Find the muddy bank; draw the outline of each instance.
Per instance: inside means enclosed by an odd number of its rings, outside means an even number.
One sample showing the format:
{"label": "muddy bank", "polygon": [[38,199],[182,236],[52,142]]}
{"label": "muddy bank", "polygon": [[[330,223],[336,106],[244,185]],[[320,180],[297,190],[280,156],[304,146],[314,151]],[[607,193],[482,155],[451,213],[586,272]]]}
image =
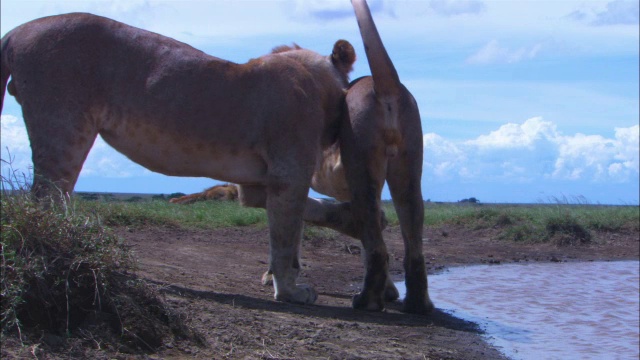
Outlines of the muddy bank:
{"label": "muddy bank", "polygon": [[[483,341],[478,326],[437,310],[428,317],[400,313],[400,303],[389,304],[385,312],[375,314],[351,309],[351,297],[358,292],[363,274],[359,241],[331,232],[311,231],[303,242],[301,282],[314,286],[320,295],[315,306],[287,305],[273,301],[273,288],[261,286],[260,276],[266,270],[268,255],[268,230],[263,227],[243,227],[214,230],[190,230],[163,227],[123,228],[114,229],[135,250],[139,263],[138,275],[159,288],[169,307],[182,312],[186,324],[198,334],[202,344],[192,339],[169,339],[155,351],[127,353],[110,345],[89,340],[72,342],[61,352],[50,352],[54,346],[43,338],[39,345],[7,352],[3,349],[3,356],[16,357],[39,355],[44,358],[138,358],[142,359],[191,358],[338,359],[499,359],[503,356]],[[546,262],[639,259],[638,233],[597,233],[590,244],[558,247],[552,244],[527,244],[497,240],[497,229],[469,230],[461,225],[424,229],[424,248],[429,273],[433,274],[447,267],[465,264],[501,264],[515,262]],[[384,233],[391,257],[391,273],[398,281],[402,279],[403,244],[399,228],[393,226]],[[3,345],[15,345],[15,338]]]}
{"label": "muddy bank", "polygon": [[[135,229],[118,229],[119,233],[132,244],[140,260],[140,275],[164,286],[167,299],[173,306],[185,309],[190,316],[190,325],[201,332],[209,345],[203,348],[190,345],[168,344],[158,357],[189,356],[197,357],[264,358],[391,358],[496,359],[502,356],[483,342],[475,325],[438,311],[430,316],[417,316],[400,313],[400,303],[390,304],[384,313],[369,313],[351,310],[351,296],[358,292],[363,273],[360,256],[360,245],[356,240],[333,233],[315,233],[303,241],[301,282],[313,285],[320,294],[315,306],[300,306],[277,303],[272,300],[272,288],[261,286],[259,279],[267,264],[268,244],[267,228],[245,227],[210,231],[157,228]],[[523,244],[497,240],[493,230],[472,231],[463,227],[425,228],[424,240],[429,272],[434,273],[448,266],[467,264],[554,261],[587,261],[603,259],[638,259],[640,249],[637,234],[596,234],[594,241],[588,245],[561,247],[550,244]],[[403,245],[399,227],[385,230],[385,237],[391,256],[392,275],[402,280]]]}

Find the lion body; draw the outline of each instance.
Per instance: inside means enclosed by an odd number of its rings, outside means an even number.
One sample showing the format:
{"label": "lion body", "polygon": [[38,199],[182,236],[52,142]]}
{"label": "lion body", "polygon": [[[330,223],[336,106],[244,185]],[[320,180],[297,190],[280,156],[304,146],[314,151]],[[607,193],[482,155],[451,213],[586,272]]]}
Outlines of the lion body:
{"label": "lion body", "polygon": [[274,266],[276,299],[302,303],[314,302],[316,297],[314,289],[294,284],[300,267],[297,258],[303,211],[313,171],[324,149],[335,140],[343,109],[347,73],[356,57],[349,43],[336,43],[333,56],[322,56],[309,50],[293,49],[263,56],[243,64],[237,64],[211,56],[173,39],[91,14],[75,13],[38,19],[17,27],[2,38],[1,59],[2,101],[9,76],[8,89],[21,106],[31,144],[35,176],[33,187],[37,195],[49,193],[55,188],[67,193],[72,191],[87,155],[98,135],[114,148],[142,166],[165,175],[203,177],[264,188],[271,235],[271,262]]}
{"label": "lion body", "polygon": [[[334,222],[343,225],[339,230],[362,240],[364,251],[365,273],[363,289],[353,300],[353,307],[371,310],[383,310],[386,302],[397,299],[399,294],[388,273],[388,253],[381,233],[385,225],[381,204],[381,194],[384,183],[388,185],[400,224],[405,247],[404,261],[406,292],[403,311],[415,313],[427,313],[434,308],[428,294],[427,278],[422,245],[424,206],[421,190],[423,155],[422,125],[417,102],[407,88],[401,83],[395,68],[383,45],[365,0],[352,0],[372,75],[355,80],[349,85],[345,105],[345,117],[340,130],[337,143],[324,150],[322,161],[318,164],[312,180],[312,187],[317,191],[349,204],[348,209],[329,204],[321,206],[309,206],[304,218],[319,219],[330,217]],[[347,209],[351,212],[352,218],[343,215]]]}

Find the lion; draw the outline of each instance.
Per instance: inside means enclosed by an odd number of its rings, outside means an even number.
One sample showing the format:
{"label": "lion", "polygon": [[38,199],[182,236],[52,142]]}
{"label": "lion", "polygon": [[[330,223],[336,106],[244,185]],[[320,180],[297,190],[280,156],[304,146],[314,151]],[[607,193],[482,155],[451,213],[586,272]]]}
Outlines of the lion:
{"label": "lion", "polygon": [[[396,70],[381,40],[365,0],[351,0],[354,8],[372,75],[354,80],[349,86],[345,104],[346,109],[337,142],[324,150],[323,157],[314,172],[311,186],[316,192],[332,197],[342,203],[336,203],[308,198],[303,219],[317,225],[329,227],[361,240],[365,253],[365,275],[363,289],[353,300],[353,307],[373,311],[384,310],[385,302],[398,299],[399,294],[388,273],[388,254],[382,235],[386,222],[381,206],[381,194],[384,183],[388,184],[400,224],[405,246],[404,264],[406,292],[403,307],[404,312],[426,314],[434,308],[428,294],[427,277],[422,246],[424,206],[421,190],[421,181],[423,158],[423,146],[421,120],[417,103],[412,95],[400,81]],[[262,277],[263,284],[271,282],[271,268]],[[242,202],[243,192],[241,187],[240,198]]]}
{"label": "lion", "polygon": [[324,191],[343,201],[350,201],[354,222],[365,251],[365,275],[363,289],[353,300],[353,307],[371,310],[384,310],[384,302],[398,299],[398,292],[390,278],[388,271],[388,253],[382,236],[381,193],[386,179],[399,220],[405,247],[404,265],[406,292],[402,311],[413,313],[429,313],[434,307],[429,297],[425,261],[422,248],[423,240],[424,204],[421,191],[421,182],[423,158],[423,145],[421,120],[417,102],[407,88],[401,83],[396,70],[381,40],[365,0],[351,0],[353,5],[372,75],[354,80],[348,87],[345,115],[349,121],[343,121],[339,134],[339,146],[328,147],[312,181],[312,187],[318,191]]}
{"label": "lion", "polygon": [[238,196],[238,190],[235,184],[223,184],[221,185],[216,185],[207,189],[202,192],[179,197],[170,199],[170,203],[183,204],[190,204],[199,201],[213,200],[232,201],[237,200]]}
{"label": "lion", "polygon": [[[274,299],[281,301],[305,304],[314,303],[318,295],[311,286],[295,284],[301,267],[298,259],[303,217],[312,176],[324,149],[334,143],[343,118],[345,91],[355,55],[352,45],[343,39],[336,42],[331,55],[325,56],[300,48],[268,54],[241,64],[219,59],[173,39],[85,12],[41,18],[21,25],[7,33],[1,40],[0,67],[1,105],[7,88],[21,106],[31,145],[34,170],[33,192],[40,197],[58,190],[65,194],[72,192],[86,157],[98,134],[108,144],[135,162],[152,171],[173,176],[207,177],[248,187],[243,196],[246,202],[263,201],[267,210],[270,238],[270,265],[274,278]],[[256,189],[260,189],[257,200],[251,198]]]}

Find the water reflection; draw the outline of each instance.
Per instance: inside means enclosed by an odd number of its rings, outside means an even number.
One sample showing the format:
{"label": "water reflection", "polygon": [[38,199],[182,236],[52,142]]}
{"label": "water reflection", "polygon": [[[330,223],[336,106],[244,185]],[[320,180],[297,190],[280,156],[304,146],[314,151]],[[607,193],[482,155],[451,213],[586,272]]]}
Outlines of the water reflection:
{"label": "water reflection", "polygon": [[[444,273],[429,278],[430,295],[436,306],[457,316],[478,323],[486,332],[486,338],[512,359],[638,359],[640,342],[640,263],[636,261],[602,262],[477,266],[453,268]],[[404,290],[401,282],[398,290]]]}

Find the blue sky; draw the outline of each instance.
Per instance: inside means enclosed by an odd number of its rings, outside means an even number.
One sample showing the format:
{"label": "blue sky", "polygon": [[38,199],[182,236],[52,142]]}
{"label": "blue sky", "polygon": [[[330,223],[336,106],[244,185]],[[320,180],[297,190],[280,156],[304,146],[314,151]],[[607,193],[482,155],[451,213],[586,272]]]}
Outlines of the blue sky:
{"label": "blue sky", "polygon": [[[385,44],[404,84],[412,91],[421,109],[424,137],[423,198],[435,201],[455,201],[473,196],[484,202],[532,203],[581,198],[596,204],[639,204],[639,1],[486,1],[476,0],[368,1]],[[352,41],[359,56],[352,78],[370,74],[357,26],[349,1],[293,0],[269,1],[187,1],[105,0],[59,1],[3,0],[0,5],[2,35],[17,25],[42,16],[78,11],[95,13],[181,40],[213,55],[240,63],[266,53],[276,45],[294,43],[327,55],[336,39]],[[211,180],[168,177],[153,173],[130,162],[98,139],[81,173],[76,190],[149,193],[196,192],[215,183]],[[18,104],[7,94],[2,115],[2,159],[8,159],[8,147],[16,170],[30,173],[30,151]]]}

